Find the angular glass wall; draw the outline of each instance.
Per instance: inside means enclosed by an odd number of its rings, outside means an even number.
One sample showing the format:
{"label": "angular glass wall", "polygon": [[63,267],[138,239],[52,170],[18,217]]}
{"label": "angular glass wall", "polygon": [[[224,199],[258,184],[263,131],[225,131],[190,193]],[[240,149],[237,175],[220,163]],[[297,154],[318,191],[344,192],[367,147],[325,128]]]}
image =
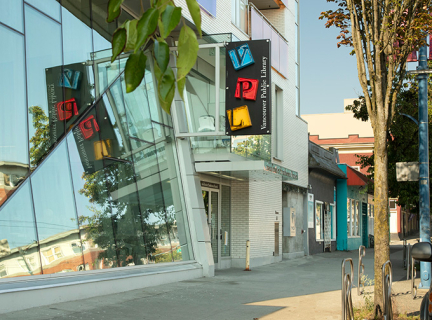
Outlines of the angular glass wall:
{"label": "angular glass wall", "polygon": [[0,277],[7,277],[100,269],[193,259],[181,181],[179,175],[171,118],[158,107],[149,58],[145,79],[134,93],[126,95],[123,74],[126,55],[110,64],[112,31],[130,15],[123,12],[118,23],[106,24],[105,19],[108,0],[63,0],[61,7],[58,1],[33,0],[21,2],[21,19],[24,11],[25,25],[20,28],[19,5],[11,11],[17,18],[16,23],[0,14],[0,34],[12,50],[1,54],[0,70],[12,75],[2,86],[4,93],[0,98],[0,221]]}
{"label": "angular glass wall", "polygon": [[38,249],[38,239],[36,229],[31,191],[30,182],[26,180],[21,187],[5,204],[0,210],[0,278],[24,276],[41,274],[41,268],[40,257]]}
{"label": "angular glass wall", "polygon": [[[24,36],[17,32],[3,25],[0,25],[0,36],[5,46],[9,49],[0,51],[0,73],[6,76],[1,78],[0,83],[0,207],[14,191],[25,178],[29,170],[29,165],[27,135],[27,123],[25,67]],[[5,23],[10,21],[0,14],[0,22]],[[13,11],[13,14],[19,15],[18,9]],[[21,23],[22,21],[22,3],[21,5]]]}

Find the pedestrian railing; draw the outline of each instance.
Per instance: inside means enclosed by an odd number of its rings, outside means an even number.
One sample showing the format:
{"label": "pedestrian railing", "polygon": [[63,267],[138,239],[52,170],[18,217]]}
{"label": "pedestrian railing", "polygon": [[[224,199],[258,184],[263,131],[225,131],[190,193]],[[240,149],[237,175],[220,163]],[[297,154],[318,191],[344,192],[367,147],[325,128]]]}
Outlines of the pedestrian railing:
{"label": "pedestrian railing", "polygon": [[361,295],[364,291],[365,285],[364,272],[365,270],[363,262],[363,257],[364,257],[366,253],[365,250],[365,246],[361,245],[359,248],[359,252],[358,271],[358,278],[357,285],[358,283],[357,290],[358,295]]}
{"label": "pedestrian railing", "polygon": [[[352,258],[347,258],[342,261],[342,273],[341,271],[342,279],[341,277],[342,283],[342,320],[353,320],[354,318],[352,299],[351,290],[352,292],[352,282],[354,271]],[[350,266],[350,272],[346,274],[346,263],[349,262]]]}
{"label": "pedestrian railing", "polygon": [[382,272],[383,294],[383,312],[384,320],[391,320],[393,319],[392,308],[391,293],[392,281],[392,265],[390,259],[383,264],[382,268]]}

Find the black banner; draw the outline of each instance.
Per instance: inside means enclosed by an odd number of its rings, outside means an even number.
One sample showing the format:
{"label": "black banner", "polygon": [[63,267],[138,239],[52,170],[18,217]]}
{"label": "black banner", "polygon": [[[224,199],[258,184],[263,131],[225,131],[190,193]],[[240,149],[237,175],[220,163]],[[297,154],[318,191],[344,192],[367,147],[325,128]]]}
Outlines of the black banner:
{"label": "black banner", "polygon": [[81,63],[70,64],[70,65],[54,67],[46,69],[46,79],[48,103],[49,122],[50,134],[50,144],[52,145],[56,142],[68,131],[70,127],[78,118],[82,114],[91,106],[93,102],[92,90],[88,77],[86,64]]}
{"label": "black banner", "polygon": [[101,101],[83,118],[73,130],[74,137],[83,167],[86,173],[90,174],[100,170],[112,164],[120,157],[121,153],[119,142],[115,133],[113,121],[107,111],[103,101]]}
{"label": "black banner", "polygon": [[258,135],[271,134],[271,63],[270,40],[252,40],[254,41],[232,42],[227,44],[226,48],[227,52],[226,59],[226,129],[227,135]]}

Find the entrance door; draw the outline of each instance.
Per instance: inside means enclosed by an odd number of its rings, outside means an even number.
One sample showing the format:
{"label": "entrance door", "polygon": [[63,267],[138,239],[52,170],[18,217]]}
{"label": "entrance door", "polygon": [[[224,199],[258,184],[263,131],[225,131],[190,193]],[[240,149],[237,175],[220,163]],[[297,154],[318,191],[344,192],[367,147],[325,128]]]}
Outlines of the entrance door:
{"label": "entrance door", "polygon": [[221,231],[220,220],[220,207],[219,203],[220,199],[219,190],[210,189],[202,188],[202,191],[204,203],[210,235],[215,268],[218,268],[221,258],[221,236],[220,229]]}

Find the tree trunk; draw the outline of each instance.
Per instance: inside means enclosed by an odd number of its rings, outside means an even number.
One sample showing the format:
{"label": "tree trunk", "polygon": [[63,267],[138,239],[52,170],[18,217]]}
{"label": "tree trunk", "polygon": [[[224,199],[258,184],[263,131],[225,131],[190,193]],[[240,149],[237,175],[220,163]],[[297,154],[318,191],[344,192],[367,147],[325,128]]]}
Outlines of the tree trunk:
{"label": "tree trunk", "polygon": [[389,220],[388,197],[388,162],[387,143],[386,126],[383,119],[377,119],[374,129],[374,203],[375,207],[374,228],[374,272],[375,276],[374,295],[375,313],[381,316],[383,309],[383,294],[382,271],[382,267],[385,262],[390,259],[389,242]]}

